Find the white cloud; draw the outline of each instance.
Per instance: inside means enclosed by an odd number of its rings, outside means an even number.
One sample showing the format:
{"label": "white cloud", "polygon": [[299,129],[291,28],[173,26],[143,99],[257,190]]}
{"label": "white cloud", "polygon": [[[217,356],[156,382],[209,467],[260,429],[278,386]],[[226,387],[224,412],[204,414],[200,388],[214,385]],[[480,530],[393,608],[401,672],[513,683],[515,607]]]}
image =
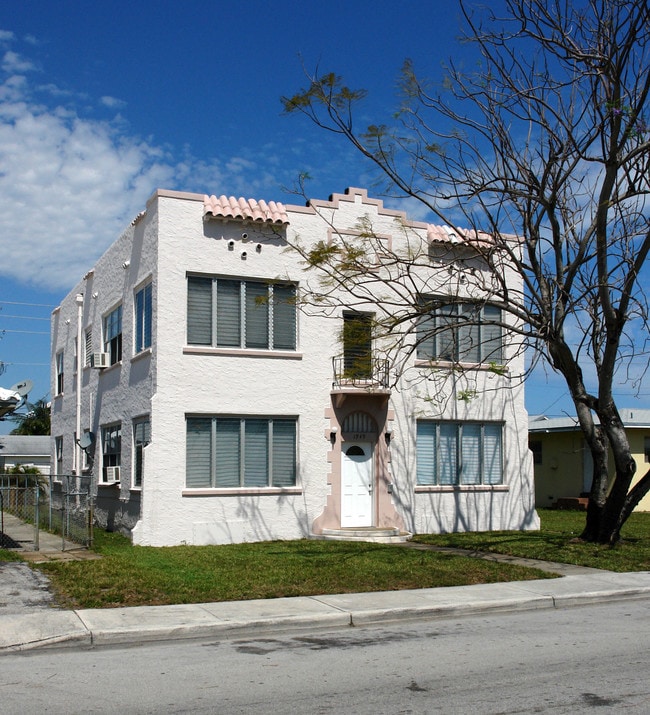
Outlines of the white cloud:
{"label": "white cloud", "polygon": [[10,50],[5,53],[2,59],[1,65],[3,70],[8,73],[17,73],[31,71],[37,68],[35,66],[30,60],[24,58],[16,52]]}
{"label": "white cloud", "polygon": [[170,184],[174,169],[159,148],[121,133],[111,122],[81,119],[72,110],[59,106],[47,108],[32,102],[25,78],[13,74],[0,88],[0,206],[2,211],[1,254],[0,274],[10,276],[19,281],[55,290],[69,288],[119,234],[128,221],[140,210],[149,194],[157,187]]}
{"label": "white cloud", "polygon": [[117,98],[110,96],[104,96],[100,98],[100,102],[106,107],[110,109],[118,109],[122,108],[126,106],[126,102]]}
{"label": "white cloud", "polygon": [[[190,147],[167,149],[148,139],[132,135],[127,121],[118,113],[126,103],[109,95],[94,99],[71,89],[60,89],[39,66],[11,49],[0,56],[0,275],[23,284],[55,291],[70,289],[141,210],[156,187],[201,193],[221,193],[258,198],[281,200],[281,186],[289,186],[308,163],[316,163],[318,180],[329,192],[343,190],[346,185],[331,185],[351,173],[349,150],[333,151],[317,142],[305,142],[297,156],[291,155],[292,166],[285,161],[290,154],[285,142],[275,141],[254,149],[238,146],[232,155],[217,159],[206,156],[196,157]],[[0,42],[16,42],[13,34],[0,29]],[[101,120],[108,110],[114,115]],[[359,185],[359,181],[351,178],[351,185]]]}

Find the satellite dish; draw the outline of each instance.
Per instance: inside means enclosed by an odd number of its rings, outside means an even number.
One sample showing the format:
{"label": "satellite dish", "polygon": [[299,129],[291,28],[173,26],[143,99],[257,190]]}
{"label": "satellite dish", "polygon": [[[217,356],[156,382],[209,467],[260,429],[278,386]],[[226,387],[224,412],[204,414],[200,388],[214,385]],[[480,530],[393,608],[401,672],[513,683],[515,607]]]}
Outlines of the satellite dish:
{"label": "satellite dish", "polygon": [[79,440],[79,445],[83,450],[87,450],[94,442],[94,434],[91,432],[84,432]]}
{"label": "satellite dish", "polygon": [[25,398],[33,388],[33,381],[27,379],[14,385],[9,389],[13,392],[17,393],[23,398]]}

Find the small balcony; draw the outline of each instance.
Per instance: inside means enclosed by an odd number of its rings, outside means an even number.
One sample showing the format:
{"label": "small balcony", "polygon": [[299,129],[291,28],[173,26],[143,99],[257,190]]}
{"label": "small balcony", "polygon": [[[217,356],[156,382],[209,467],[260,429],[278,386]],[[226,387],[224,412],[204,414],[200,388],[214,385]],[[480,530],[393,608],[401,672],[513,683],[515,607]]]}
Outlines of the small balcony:
{"label": "small balcony", "polygon": [[333,373],[332,394],[338,396],[338,405],[344,400],[346,395],[365,393],[366,394],[386,398],[390,395],[389,378],[389,361],[383,358],[379,358],[366,354],[346,354],[333,357]]}

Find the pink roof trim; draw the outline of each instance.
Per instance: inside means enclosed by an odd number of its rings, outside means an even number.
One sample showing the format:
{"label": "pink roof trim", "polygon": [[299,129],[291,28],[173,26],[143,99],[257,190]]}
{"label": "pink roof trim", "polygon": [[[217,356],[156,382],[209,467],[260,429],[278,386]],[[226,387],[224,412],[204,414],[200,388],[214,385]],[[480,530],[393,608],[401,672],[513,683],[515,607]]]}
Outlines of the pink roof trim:
{"label": "pink roof trim", "polygon": [[210,196],[204,195],[204,218],[239,219],[262,223],[270,223],[276,225],[289,225],[289,219],[283,203],[272,201],[268,202],[251,199],[228,197],[223,195],[217,198],[214,194]]}

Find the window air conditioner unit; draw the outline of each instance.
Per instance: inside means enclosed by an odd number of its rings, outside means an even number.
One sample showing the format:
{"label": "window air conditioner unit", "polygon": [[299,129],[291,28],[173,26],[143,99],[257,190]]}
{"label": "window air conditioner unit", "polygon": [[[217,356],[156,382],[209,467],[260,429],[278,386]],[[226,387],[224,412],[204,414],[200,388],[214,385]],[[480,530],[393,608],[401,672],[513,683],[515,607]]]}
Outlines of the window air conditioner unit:
{"label": "window air conditioner unit", "polygon": [[120,482],[120,466],[110,466],[106,468],[106,482]]}
{"label": "window air conditioner unit", "polygon": [[105,352],[101,352],[97,353],[93,353],[91,357],[91,367],[98,369],[106,368],[110,366],[110,357],[109,353]]}

